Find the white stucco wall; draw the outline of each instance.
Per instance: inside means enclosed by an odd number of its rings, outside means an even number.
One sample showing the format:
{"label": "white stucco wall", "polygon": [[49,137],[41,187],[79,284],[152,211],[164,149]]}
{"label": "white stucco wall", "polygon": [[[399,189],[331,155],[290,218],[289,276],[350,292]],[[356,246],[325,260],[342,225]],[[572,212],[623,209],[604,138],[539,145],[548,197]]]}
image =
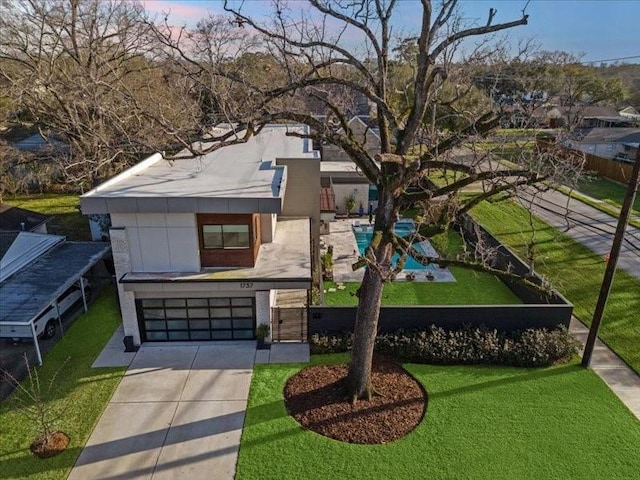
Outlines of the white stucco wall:
{"label": "white stucco wall", "polygon": [[[125,336],[132,336],[135,345],[140,345],[141,343],[136,311],[134,293],[125,291],[122,284],[118,282],[117,287],[122,318]],[[131,266],[128,241],[126,229],[110,229],[110,235],[116,278],[120,278],[126,273],[131,272]]]}
{"label": "white stucco wall", "polygon": [[332,186],[333,192],[335,196],[335,202],[337,213],[342,215],[346,214],[345,200],[349,195],[353,194],[356,200],[355,207],[350,213],[357,216],[360,203],[362,203],[364,211],[364,215],[366,215],[368,210],[368,201],[369,191],[368,184],[342,184],[334,183]]}
{"label": "white stucco wall", "polygon": [[[271,327],[271,289],[266,291],[256,291],[255,294],[256,318],[256,326],[263,324],[269,325]],[[270,329],[270,333],[266,340],[270,342],[271,340],[271,328]]]}
{"label": "white stucco wall", "polygon": [[272,214],[266,213],[260,215],[261,243],[268,243],[272,242],[275,235],[275,226],[277,219],[277,214]]}
{"label": "white stucco wall", "polygon": [[198,238],[195,215],[188,213],[144,213],[120,214],[113,213],[111,217],[113,227],[124,227],[127,233],[132,272],[195,272],[200,271]]}

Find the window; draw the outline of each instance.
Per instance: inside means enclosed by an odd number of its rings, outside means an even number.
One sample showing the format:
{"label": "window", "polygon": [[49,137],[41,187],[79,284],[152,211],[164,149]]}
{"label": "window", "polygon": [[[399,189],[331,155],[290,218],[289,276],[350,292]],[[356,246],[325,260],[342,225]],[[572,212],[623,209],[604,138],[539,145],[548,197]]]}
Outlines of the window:
{"label": "window", "polygon": [[249,225],[202,225],[202,231],[203,245],[205,249],[246,249],[250,248]]}

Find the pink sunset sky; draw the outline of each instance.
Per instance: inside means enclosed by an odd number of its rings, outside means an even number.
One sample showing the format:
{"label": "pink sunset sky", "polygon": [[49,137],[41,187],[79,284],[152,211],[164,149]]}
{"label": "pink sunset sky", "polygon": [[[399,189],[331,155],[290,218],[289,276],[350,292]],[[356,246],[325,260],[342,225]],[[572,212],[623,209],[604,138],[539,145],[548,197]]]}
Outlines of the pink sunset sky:
{"label": "pink sunset sky", "polygon": [[[509,32],[512,39],[535,39],[543,50],[561,50],[576,54],[584,54],[583,61],[595,61],[630,57],[626,61],[632,63],[640,63],[640,42],[638,38],[638,20],[640,16],[640,1],[625,0],[532,0],[528,3],[529,24]],[[175,25],[192,25],[209,14],[221,14],[223,2],[219,0],[143,0],[143,4],[152,14],[170,13],[169,22]],[[460,4],[463,10],[465,19],[481,23],[486,21],[489,8],[497,8],[496,22],[517,19],[527,0],[461,0]],[[408,34],[416,31],[419,17],[416,13],[420,7],[418,0],[399,0],[394,28]],[[243,4],[243,11],[260,16],[270,11],[271,2],[267,0],[235,0],[234,5]],[[289,2],[295,10],[306,8],[304,0],[293,0]]]}

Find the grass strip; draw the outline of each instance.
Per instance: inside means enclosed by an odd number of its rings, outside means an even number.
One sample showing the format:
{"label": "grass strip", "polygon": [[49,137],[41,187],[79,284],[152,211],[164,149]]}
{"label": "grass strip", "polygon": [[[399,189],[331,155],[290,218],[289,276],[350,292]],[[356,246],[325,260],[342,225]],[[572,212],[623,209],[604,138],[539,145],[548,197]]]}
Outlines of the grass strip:
{"label": "grass strip", "polygon": [[[591,322],[606,264],[601,256],[534,216],[533,222],[536,241],[535,247],[537,254],[535,269],[538,273],[547,277],[556,288],[574,304],[574,314],[588,326]],[[612,287],[600,332],[600,338],[636,371],[640,373],[640,325],[637,314],[640,310],[640,280],[618,268]],[[529,223],[529,212],[509,199],[494,203],[484,202],[475,207],[471,212],[472,216],[502,242],[522,258],[526,258],[527,244],[532,234],[532,229]]]}

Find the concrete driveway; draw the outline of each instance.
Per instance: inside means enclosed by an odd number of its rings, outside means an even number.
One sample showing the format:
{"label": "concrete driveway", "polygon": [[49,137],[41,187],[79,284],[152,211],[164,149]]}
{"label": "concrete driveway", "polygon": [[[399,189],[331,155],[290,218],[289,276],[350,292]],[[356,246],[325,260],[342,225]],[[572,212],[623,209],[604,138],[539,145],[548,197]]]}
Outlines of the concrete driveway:
{"label": "concrete driveway", "polygon": [[108,479],[233,479],[255,356],[255,343],[248,343],[199,346],[143,346],[136,355],[69,476],[69,480]]}

